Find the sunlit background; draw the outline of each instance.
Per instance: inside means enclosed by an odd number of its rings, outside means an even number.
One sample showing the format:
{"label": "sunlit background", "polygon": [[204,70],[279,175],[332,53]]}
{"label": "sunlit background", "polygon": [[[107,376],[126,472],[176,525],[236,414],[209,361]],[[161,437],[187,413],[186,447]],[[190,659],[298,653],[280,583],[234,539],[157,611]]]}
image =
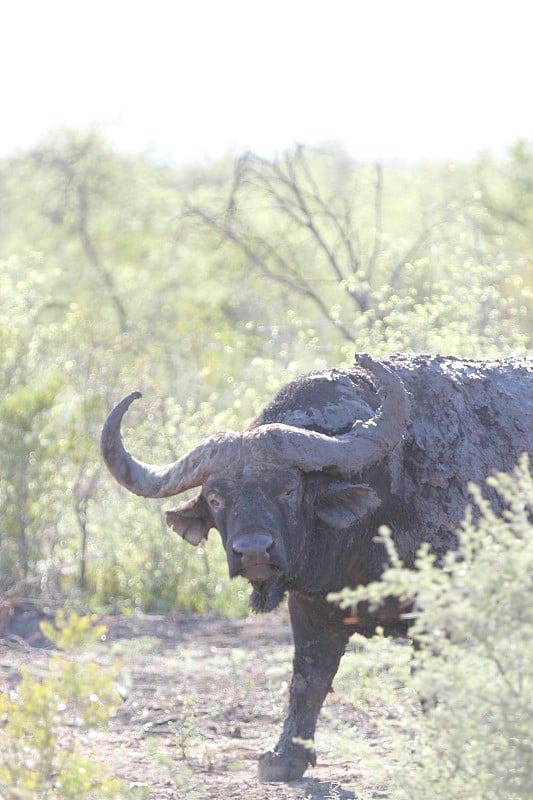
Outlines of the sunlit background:
{"label": "sunlit background", "polygon": [[[167,465],[219,430],[243,431],[282,386],[302,373],[352,367],[357,352],[379,360],[397,351],[419,354],[407,360],[413,424],[405,447],[364,473],[370,480],[385,468],[367,497],[384,494],[391,473],[392,514],[387,518],[402,554],[426,533],[440,554],[452,539],[447,520],[461,518],[466,479],[478,481],[493,452],[498,469],[528,434],[527,401],[513,376],[489,398],[488,367],[474,362],[521,358],[533,354],[533,146],[531,1],[499,0],[2,0],[0,19],[0,800],[177,797],[258,797],[253,754],[274,746],[288,692],[291,656],[275,620],[253,630],[227,620],[249,614],[247,581],[231,580],[217,531],[193,548],[165,524],[164,510],[191,498],[143,499],[119,487],[100,458],[102,424],[115,403],[136,388],[143,392],[122,424],[126,447],[141,461]],[[356,643],[318,730],[319,770],[306,785],[314,797],[474,798],[532,800],[531,689],[533,685],[532,532],[525,499],[532,494],[525,460],[517,474],[497,481],[511,512],[500,519],[485,504],[466,518],[464,555],[437,577],[431,554],[418,561],[421,591],[417,623],[427,647],[412,651],[377,638],[373,652]],[[105,665],[123,655],[111,672],[124,685],[126,702],[107,729],[87,730],[112,712],[111,674],[87,660],[98,642]],[[311,563],[321,570],[327,547],[312,548],[315,526],[297,546],[294,587]],[[331,549],[361,541],[361,576],[371,522],[364,517],[362,538],[355,526],[332,532]],[[107,640],[83,618],[66,623],[59,609],[96,612],[116,626]],[[33,646],[44,634],[54,645],[52,672]],[[207,532],[208,518],[194,519],[195,504],[187,506],[192,530]],[[340,501],[339,518],[349,519],[356,493]],[[317,502],[310,479],[302,516]],[[38,625],[45,614],[57,621],[59,633]],[[394,586],[415,592],[394,570]],[[337,527],[333,505],[320,515]],[[62,668],[54,647],[70,650]],[[350,485],[332,478],[334,496]],[[370,405],[371,379],[362,390]],[[401,518],[417,520],[407,532]]]}
{"label": "sunlit background", "polygon": [[530,11],[526,2],[433,2],[425,0],[366,0],[270,0],[183,1],[96,0],[90,3],[73,0],[24,0],[2,4],[1,25],[2,122],[0,126],[0,156],[34,145],[54,125],[80,127],[93,124],[120,149],[150,154],[181,163],[249,148],[268,156],[296,142],[311,144],[331,140],[343,142],[354,159],[471,158],[484,149],[498,154],[519,137],[532,138]]}

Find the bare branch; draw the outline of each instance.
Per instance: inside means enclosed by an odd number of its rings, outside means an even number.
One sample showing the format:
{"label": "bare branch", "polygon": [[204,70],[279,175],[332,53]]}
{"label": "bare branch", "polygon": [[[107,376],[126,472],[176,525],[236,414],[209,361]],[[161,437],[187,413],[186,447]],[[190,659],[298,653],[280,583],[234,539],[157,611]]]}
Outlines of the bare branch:
{"label": "bare branch", "polygon": [[[302,147],[300,147],[295,158],[290,154],[285,157],[284,168],[279,164],[267,162],[263,159],[255,159],[262,169],[253,171],[253,185],[265,191],[275,199],[277,207],[287,215],[295,224],[308,230],[323,254],[343,292],[349,296],[358,311],[366,311],[369,306],[369,297],[367,292],[354,289],[348,280],[342,264],[344,260],[351,269],[351,274],[356,274],[360,269],[360,261],[354,251],[352,240],[357,238],[348,225],[344,225],[342,218],[323,198],[311,172]],[[329,245],[319,224],[321,218],[326,219],[343,248],[340,252],[337,245]],[[305,180],[309,183],[311,190],[306,189],[297,173],[298,168],[302,170]],[[284,188],[289,194],[283,194],[278,187]],[[351,221],[349,211],[345,218]],[[268,173],[273,173],[272,179]]]}
{"label": "bare branch", "polygon": [[[329,309],[319,293],[314,290],[308,280],[286,260],[279,249],[269,242],[267,238],[259,236],[254,236],[241,230],[237,230],[223,218],[208,214],[204,209],[197,207],[187,209],[186,215],[201,220],[204,225],[217,234],[224,240],[232,242],[265,276],[289,288],[300,295],[312,301],[318,308],[322,314],[346,340],[353,342],[354,336],[342,322],[332,315]],[[270,266],[270,262],[276,266]]]}
{"label": "bare branch", "polygon": [[86,186],[80,185],[77,187],[78,207],[78,231],[82,245],[87,258],[95,270],[100,276],[108,289],[111,300],[117,314],[118,319],[121,332],[124,333],[127,329],[127,316],[125,308],[118,295],[112,275],[104,266],[100,259],[89,232],[88,221],[88,202]]}
{"label": "bare branch", "polygon": [[369,274],[374,271],[381,248],[383,233],[382,217],[383,195],[383,172],[381,164],[376,163],[375,168],[376,172],[376,176],[374,196],[374,205],[375,227],[373,250],[370,256],[369,263]]}
{"label": "bare branch", "polygon": [[400,260],[396,264],[391,272],[390,283],[391,287],[395,288],[404,267],[414,259],[425,244],[427,244],[433,232],[447,221],[449,220],[449,214],[445,215],[428,226],[423,230]]}

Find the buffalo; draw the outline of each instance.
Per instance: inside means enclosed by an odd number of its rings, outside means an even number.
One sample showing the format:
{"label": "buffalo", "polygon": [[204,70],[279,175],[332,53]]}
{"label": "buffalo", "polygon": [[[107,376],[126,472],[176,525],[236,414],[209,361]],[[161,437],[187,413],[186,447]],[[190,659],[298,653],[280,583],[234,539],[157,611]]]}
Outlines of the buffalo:
{"label": "buffalo", "polygon": [[[344,612],[327,600],[328,593],[378,580],[388,562],[385,547],[376,535],[381,525],[387,524],[402,562],[411,566],[422,543],[426,542],[438,559],[457,544],[456,531],[469,501],[468,482],[483,484],[491,472],[511,470],[522,452],[533,450],[533,358],[517,358],[485,362],[438,356],[395,354],[378,361],[359,354],[353,367],[319,372],[297,378],[284,386],[242,433],[216,433],[170,465],[154,466],[138,461],[125,449],[120,432],[122,418],[139,391],[128,395],[111,411],[102,430],[102,456],[117,482],[139,496],[159,498],[175,495],[193,487],[202,487],[198,495],[165,514],[169,526],[191,544],[199,545],[214,527],[221,535],[231,577],[241,575],[252,584],[251,605],[257,613],[273,610],[287,593],[294,644],[294,659],[288,711],[277,745],[259,758],[258,777],[265,782],[297,780],[317,758],[312,746],[317,719],[350,636],[356,632],[370,637],[379,625],[387,635],[402,636],[408,632],[408,616],[392,599],[374,612],[361,603],[356,612]],[[501,501],[486,489],[497,510]]]}

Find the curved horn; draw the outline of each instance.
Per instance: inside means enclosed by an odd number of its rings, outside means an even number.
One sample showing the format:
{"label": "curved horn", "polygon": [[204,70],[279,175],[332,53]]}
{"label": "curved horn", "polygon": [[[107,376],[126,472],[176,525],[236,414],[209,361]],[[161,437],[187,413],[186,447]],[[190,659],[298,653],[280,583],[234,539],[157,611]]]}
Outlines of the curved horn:
{"label": "curved horn", "polygon": [[144,497],[159,498],[174,495],[193,487],[201,485],[212,471],[224,469],[235,460],[242,438],[241,434],[229,433],[215,434],[175,462],[162,466],[150,465],[137,460],[124,447],[120,430],[122,420],[131,403],[143,395],[136,390],[118,403],[108,415],[101,434],[101,450],[104,461],[112,474],[119,483],[133,493]]}
{"label": "curved horn", "polygon": [[140,392],[133,392],[116,405],[105,422],[101,437],[101,449],[104,460],[110,471],[120,484],[134,493],[145,497],[158,498],[174,495],[201,484],[214,472],[227,470],[238,463],[257,464],[266,463],[296,466],[306,472],[328,469],[347,475],[355,474],[388,456],[401,439],[409,419],[409,401],[402,380],[388,368],[365,355],[360,355],[357,360],[364,369],[371,372],[378,386],[382,406],[373,418],[364,422],[358,420],[347,434],[331,436],[279,423],[266,424],[242,433],[227,432],[215,434],[175,462],[162,466],[150,465],[137,460],[124,447],[120,430],[122,419],[132,402],[142,396]]}
{"label": "curved horn", "polygon": [[373,418],[365,422],[357,421],[348,433],[336,437],[277,423],[266,424],[243,434],[252,452],[256,451],[258,459],[277,463],[284,462],[298,467],[306,472],[330,469],[348,475],[355,474],[388,456],[401,439],[409,420],[409,400],[401,378],[382,364],[373,360],[369,356],[361,354],[357,358],[359,365],[372,374],[377,384],[382,406]]}

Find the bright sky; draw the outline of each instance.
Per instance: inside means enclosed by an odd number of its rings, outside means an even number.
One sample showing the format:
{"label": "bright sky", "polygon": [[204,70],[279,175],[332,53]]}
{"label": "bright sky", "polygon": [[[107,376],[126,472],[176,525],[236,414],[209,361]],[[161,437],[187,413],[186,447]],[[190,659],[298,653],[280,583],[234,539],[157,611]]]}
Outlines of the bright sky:
{"label": "bright sky", "polygon": [[84,126],[95,122],[120,149],[154,152],[180,162],[222,155],[227,150],[249,147],[266,155],[296,142],[311,144],[326,140],[342,140],[355,158],[470,158],[484,148],[498,152],[521,136],[533,140],[533,60],[532,27],[533,8],[528,0],[267,0],[14,0],[5,0],[0,10],[0,69],[1,81],[0,156],[32,145],[54,125]]}

